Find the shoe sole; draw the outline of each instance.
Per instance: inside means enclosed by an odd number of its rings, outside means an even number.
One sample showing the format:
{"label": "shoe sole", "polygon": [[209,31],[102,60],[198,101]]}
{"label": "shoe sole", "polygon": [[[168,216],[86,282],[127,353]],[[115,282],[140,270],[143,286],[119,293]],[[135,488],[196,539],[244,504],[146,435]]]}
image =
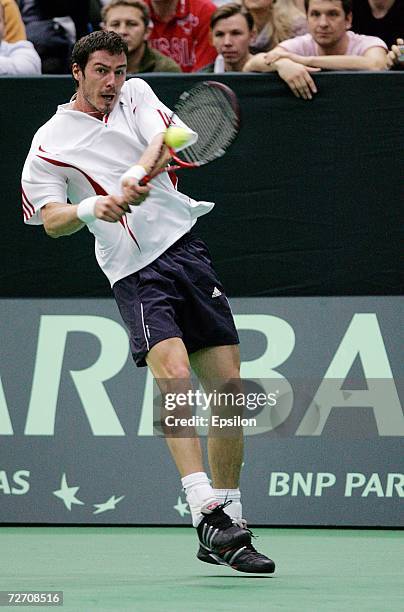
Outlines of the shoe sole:
{"label": "shoe sole", "polygon": [[275,563],[271,569],[261,570],[249,570],[241,569],[235,566],[231,565],[223,560],[213,552],[206,551],[206,555],[201,555],[198,551],[197,556],[198,560],[206,563],[226,566],[231,568],[231,569],[245,573],[266,573],[266,574],[270,573],[274,573],[275,569]]}

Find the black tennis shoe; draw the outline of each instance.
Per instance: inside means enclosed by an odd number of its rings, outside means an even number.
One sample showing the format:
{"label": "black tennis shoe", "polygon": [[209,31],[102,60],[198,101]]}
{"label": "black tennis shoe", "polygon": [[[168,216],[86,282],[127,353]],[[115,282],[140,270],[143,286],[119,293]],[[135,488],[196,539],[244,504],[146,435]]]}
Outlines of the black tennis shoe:
{"label": "black tennis shoe", "polygon": [[203,518],[197,528],[198,535],[200,544],[210,551],[216,552],[226,548],[226,550],[251,544],[251,536],[249,531],[235,523],[231,519],[223,510],[232,501],[230,500],[222,504],[215,502],[205,506],[201,510]]}
{"label": "black tennis shoe", "polygon": [[214,551],[200,543],[199,550],[197,554],[197,558],[202,561],[211,564],[224,565],[241,572],[250,573],[273,573],[275,570],[275,562],[264,555],[258,553],[251,543],[243,546],[237,546],[233,548],[224,548],[220,551]]}

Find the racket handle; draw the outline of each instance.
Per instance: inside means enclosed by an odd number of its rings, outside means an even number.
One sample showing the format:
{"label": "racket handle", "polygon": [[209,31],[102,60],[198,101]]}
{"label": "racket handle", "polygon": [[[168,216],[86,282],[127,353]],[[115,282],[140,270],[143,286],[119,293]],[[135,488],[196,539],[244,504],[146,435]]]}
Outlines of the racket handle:
{"label": "racket handle", "polygon": [[150,182],[151,178],[151,176],[147,174],[144,177],[138,181],[138,183],[140,186],[144,186],[148,184]]}

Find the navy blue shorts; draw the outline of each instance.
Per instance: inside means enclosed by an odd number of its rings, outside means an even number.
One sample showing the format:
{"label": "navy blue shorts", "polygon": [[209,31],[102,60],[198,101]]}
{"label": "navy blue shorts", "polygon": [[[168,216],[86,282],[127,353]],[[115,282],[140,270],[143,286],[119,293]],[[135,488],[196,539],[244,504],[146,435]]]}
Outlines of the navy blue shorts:
{"label": "navy blue shorts", "polygon": [[213,268],[208,249],[202,240],[189,233],[182,237],[153,262],[144,268],[116,282],[113,287],[113,292],[122,317],[129,331],[132,355],[137,366],[146,366],[145,356],[152,347],[163,340],[177,336],[182,339],[189,354],[206,347],[238,344],[239,340],[230,307],[222,285]]}

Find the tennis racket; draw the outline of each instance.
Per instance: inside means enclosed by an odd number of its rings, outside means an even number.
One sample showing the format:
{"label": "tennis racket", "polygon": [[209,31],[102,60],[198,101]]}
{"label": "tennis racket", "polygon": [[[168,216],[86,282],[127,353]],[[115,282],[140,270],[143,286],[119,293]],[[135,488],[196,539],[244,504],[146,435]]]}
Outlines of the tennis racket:
{"label": "tennis racket", "polygon": [[170,172],[184,168],[196,168],[209,163],[223,156],[236,138],[240,128],[240,116],[238,100],[235,93],[227,86],[222,83],[214,81],[204,81],[181,94],[175,106],[172,114],[167,121],[167,129],[174,124],[176,116],[192,130],[198,134],[198,140],[180,152],[168,147],[174,164],[164,167],[154,174],[164,151],[167,146],[164,142],[148,175],[142,178],[139,184],[145,185],[155,176],[166,171]]}

